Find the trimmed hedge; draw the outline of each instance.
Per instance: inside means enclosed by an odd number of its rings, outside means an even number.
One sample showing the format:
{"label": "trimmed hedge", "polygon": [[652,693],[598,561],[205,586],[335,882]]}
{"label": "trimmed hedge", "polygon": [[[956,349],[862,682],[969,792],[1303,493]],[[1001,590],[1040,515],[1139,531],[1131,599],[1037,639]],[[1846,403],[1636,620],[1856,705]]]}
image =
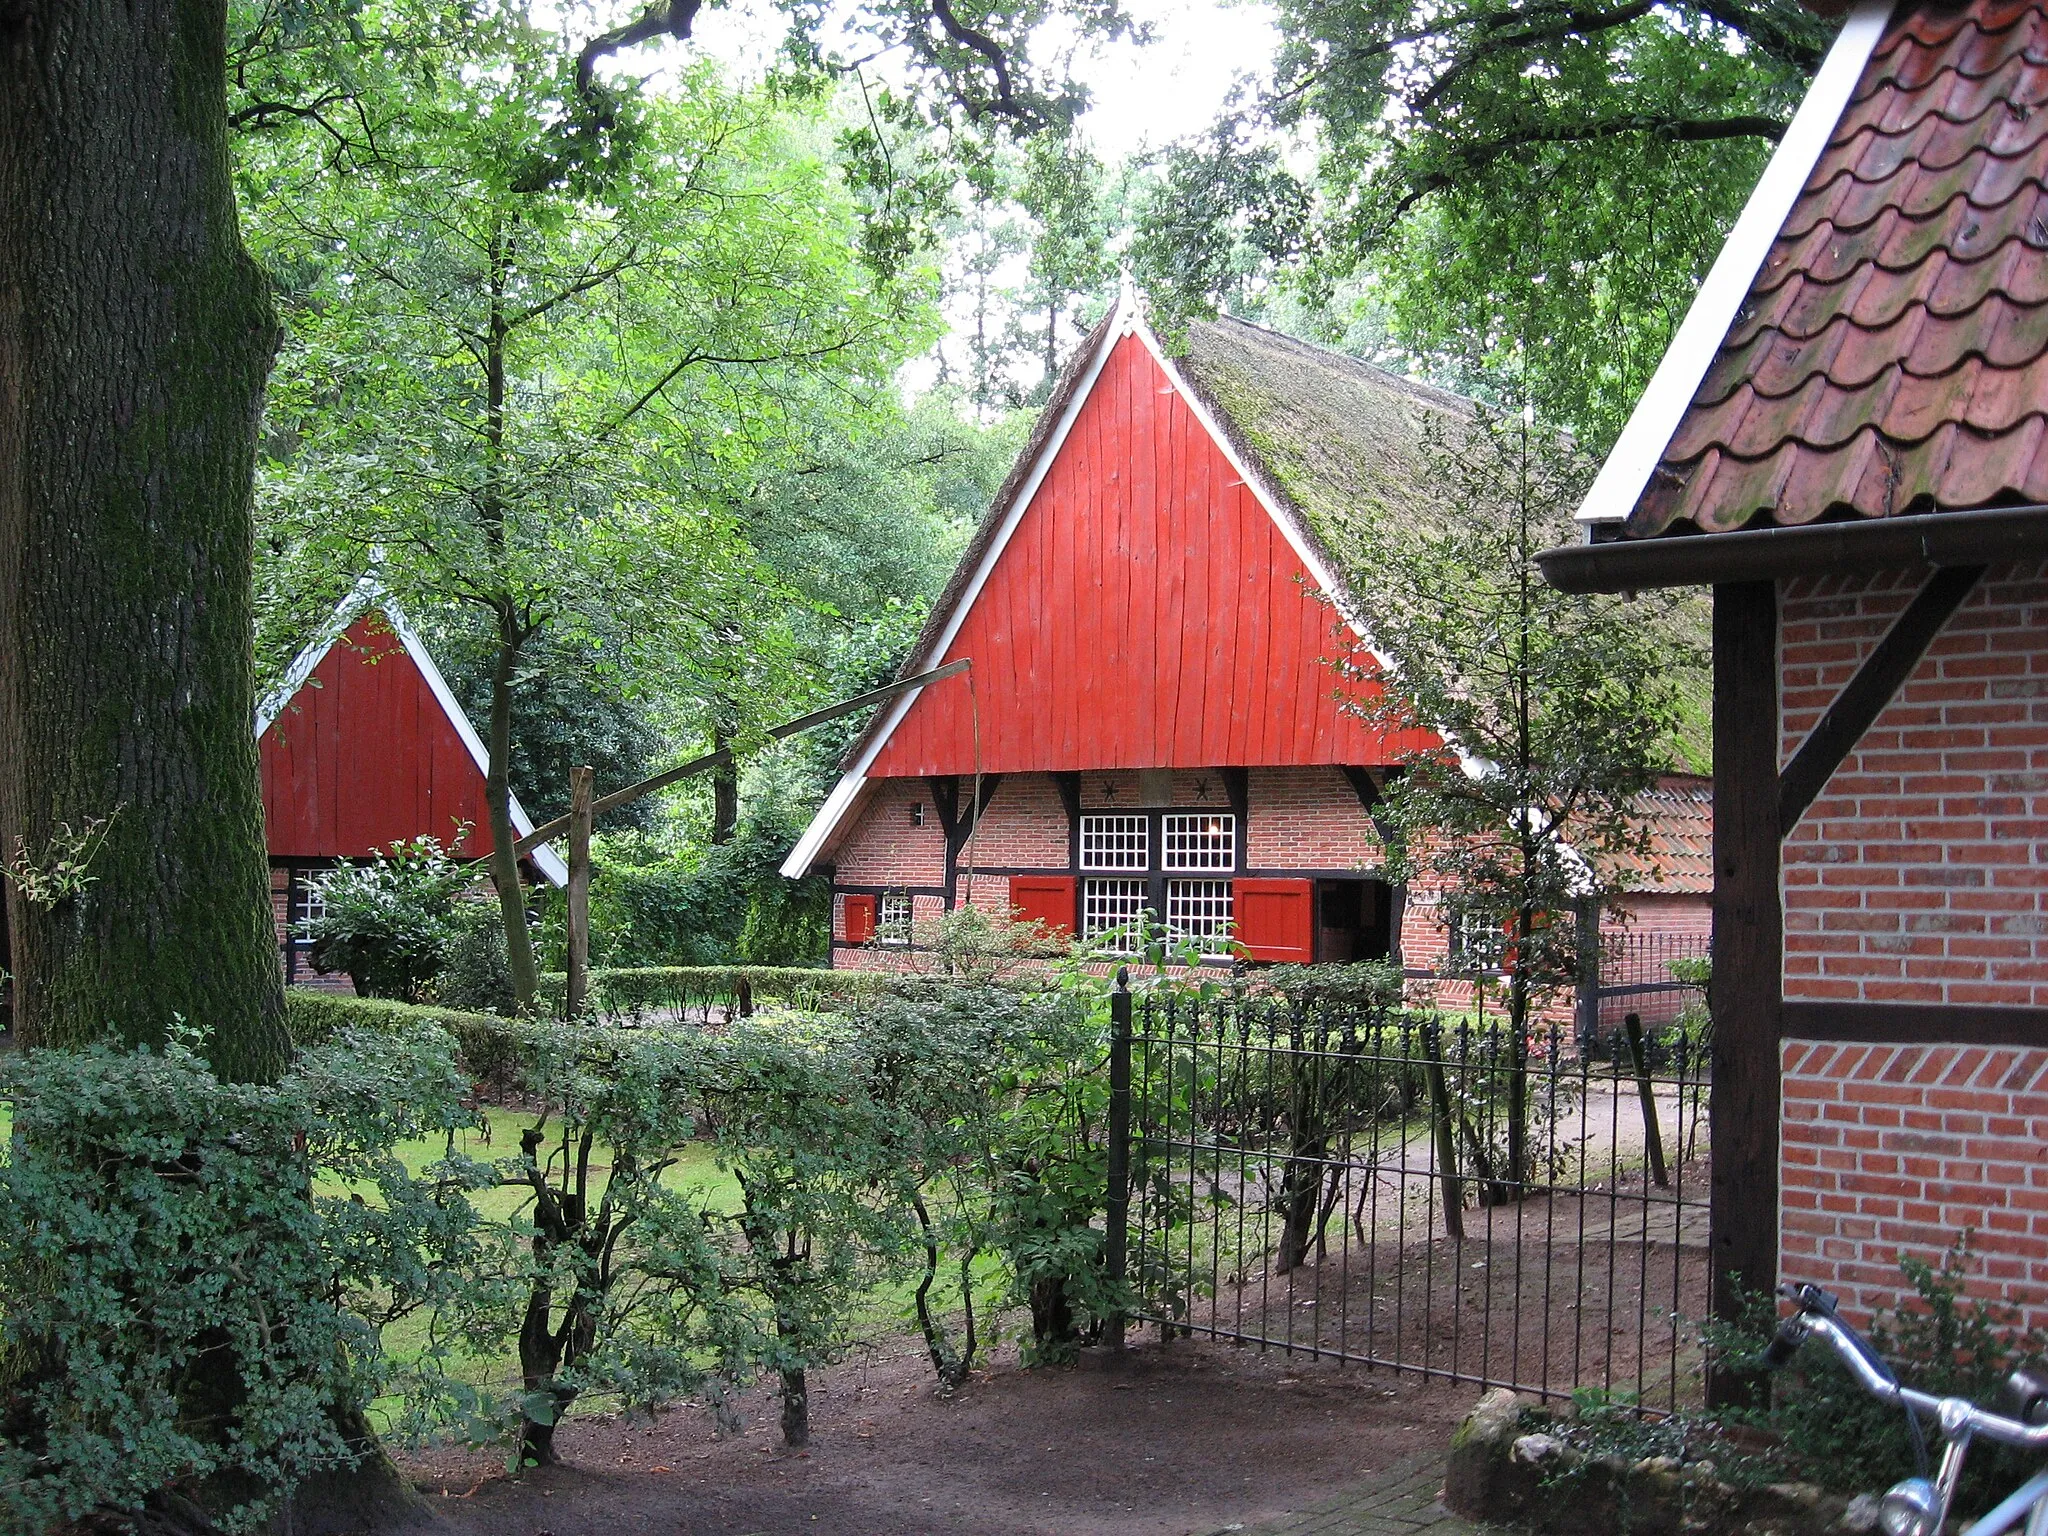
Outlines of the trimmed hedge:
{"label": "trimmed hedge", "polygon": [[295,1045],[304,1047],[322,1044],[349,1027],[398,1032],[424,1025],[439,1026],[455,1040],[462,1069],[476,1079],[500,1078],[513,1062],[519,1039],[515,1021],[493,1015],[294,987],[286,989],[286,1023]]}
{"label": "trimmed hedge", "polygon": [[[743,986],[754,1004],[779,1003],[799,1011],[841,1010],[880,997],[893,978],[889,973],[801,968],[732,966],[728,967],[659,967],[595,970],[591,976],[590,1003],[600,1013],[639,1015],[660,1010],[737,1009]],[[548,973],[542,977],[542,997],[550,1011],[559,1015],[564,1005],[566,979],[562,973]]]}

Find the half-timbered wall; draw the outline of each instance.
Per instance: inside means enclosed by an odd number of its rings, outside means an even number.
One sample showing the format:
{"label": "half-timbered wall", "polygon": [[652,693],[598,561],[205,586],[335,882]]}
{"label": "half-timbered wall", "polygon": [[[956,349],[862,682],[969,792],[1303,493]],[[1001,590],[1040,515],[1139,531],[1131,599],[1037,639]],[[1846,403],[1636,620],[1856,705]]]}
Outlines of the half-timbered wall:
{"label": "half-timbered wall", "polygon": [[1359,795],[1339,768],[1323,766],[1252,769],[1247,776],[1251,824],[1248,839],[1248,862],[1256,869],[1377,869],[1385,855]]}
{"label": "half-timbered wall", "polygon": [[[1991,572],[1939,634],[1918,667],[1786,840],[1783,849],[1785,998],[1890,1003],[2048,1006],[2048,571],[2034,567]],[[1925,570],[1788,583],[1781,600],[1782,759],[1787,761],[1829,703],[1927,578]]]}
{"label": "half-timbered wall", "polygon": [[[1786,1038],[1781,1047],[1779,1264],[1782,1275],[1839,1289],[1859,1315],[1909,1293],[1898,1266],[1903,1253],[1935,1263],[1966,1230],[1974,1234],[1970,1294],[2019,1306],[2033,1325],[2048,1325],[2048,1030],[2037,1047],[2028,1042],[2033,1014],[1999,1012],[2048,1006],[2048,571],[2034,565],[1988,572],[1782,845]],[[1916,571],[1786,582],[1780,593],[1783,762],[1928,578]],[[1903,1024],[1888,1042],[1853,1037],[1872,1009],[1890,1007]],[[1955,1009],[1953,1029],[2000,1036],[1999,1044],[1944,1043],[1936,1008]]]}

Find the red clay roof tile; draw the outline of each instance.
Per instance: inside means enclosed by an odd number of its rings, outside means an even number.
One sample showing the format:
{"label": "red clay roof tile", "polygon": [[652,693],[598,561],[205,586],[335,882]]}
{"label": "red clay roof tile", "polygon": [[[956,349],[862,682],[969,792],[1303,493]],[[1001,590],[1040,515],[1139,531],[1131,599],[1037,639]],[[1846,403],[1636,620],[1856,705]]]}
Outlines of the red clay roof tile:
{"label": "red clay roof tile", "polygon": [[1790,525],[1844,510],[1866,516],[1983,505],[2010,498],[2048,499],[2048,0],[1979,0],[1960,6],[1918,3],[1895,14],[1634,511],[1627,531],[1641,537],[1684,523],[1714,531],[1743,527],[1760,517]]}

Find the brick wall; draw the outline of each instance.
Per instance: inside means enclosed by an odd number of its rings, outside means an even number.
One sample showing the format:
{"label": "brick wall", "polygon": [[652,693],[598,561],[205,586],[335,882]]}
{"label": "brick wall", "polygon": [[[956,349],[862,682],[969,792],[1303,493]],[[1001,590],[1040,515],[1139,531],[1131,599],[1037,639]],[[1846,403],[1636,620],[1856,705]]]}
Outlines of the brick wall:
{"label": "brick wall", "polygon": [[[921,779],[877,780],[857,813],[856,822],[835,850],[836,882],[843,885],[943,885],[945,870],[945,841],[927,783]],[[912,805],[923,805],[924,826],[913,824]]]}
{"label": "brick wall", "polygon": [[1346,776],[1335,767],[1257,768],[1248,772],[1247,797],[1250,822],[1246,854],[1250,869],[1370,870],[1378,867],[1384,858],[1369,817]]}
{"label": "brick wall", "polygon": [[[1786,841],[1783,858],[1786,995],[1793,999],[2048,1006],[2048,631],[2048,578],[2040,564],[1992,571],[1944,629],[1918,667]],[[1786,583],[1781,600],[1783,746],[1786,761],[1926,577],[1916,571]]]}
{"label": "brick wall", "polygon": [[[970,849],[963,850],[962,858],[980,868],[1066,868],[1069,851],[1068,816],[1053,780],[1045,774],[1012,775],[1001,780],[983,815]],[[971,788],[971,780],[962,778],[960,794],[964,811]]]}
{"label": "brick wall", "polygon": [[2030,1327],[2048,1327],[2048,1048],[1868,1045],[1787,1041],[1782,1047],[1780,1262],[1784,1277],[1817,1282],[1839,1292],[1860,1319],[1876,1304],[1895,1305],[1903,1284],[1898,1261],[1903,1253],[1936,1263],[1965,1229],[1973,1229],[1976,1260],[1967,1285],[1971,1296],[2018,1306]]}

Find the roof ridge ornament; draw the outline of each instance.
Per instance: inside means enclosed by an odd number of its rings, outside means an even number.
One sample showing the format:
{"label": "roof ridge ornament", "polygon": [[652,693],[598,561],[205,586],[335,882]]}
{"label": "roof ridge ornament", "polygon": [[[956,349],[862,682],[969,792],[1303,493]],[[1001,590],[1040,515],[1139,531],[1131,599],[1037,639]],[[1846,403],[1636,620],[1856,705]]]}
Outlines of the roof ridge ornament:
{"label": "roof ridge ornament", "polygon": [[1119,268],[1119,294],[1116,307],[1119,335],[1127,337],[1135,333],[1144,316],[1144,300],[1135,284],[1131,270],[1127,264]]}

